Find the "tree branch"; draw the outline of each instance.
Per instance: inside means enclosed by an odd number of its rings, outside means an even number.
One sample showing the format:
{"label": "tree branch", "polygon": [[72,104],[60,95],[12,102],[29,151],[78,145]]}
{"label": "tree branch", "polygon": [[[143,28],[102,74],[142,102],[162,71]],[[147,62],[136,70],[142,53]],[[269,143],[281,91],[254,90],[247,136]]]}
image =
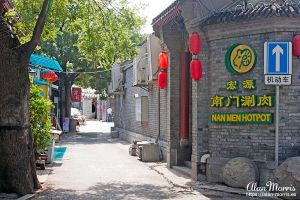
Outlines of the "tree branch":
{"label": "tree branch", "polygon": [[47,16],[47,12],[49,8],[50,4],[50,0],[44,0],[41,12],[40,13],[38,19],[36,23],[32,37],[30,41],[21,46],[22,50],[24,50],[24,52],[26,56],[30,56],[33,52],[37,46],[41,39],[41,37],[46,21]]}

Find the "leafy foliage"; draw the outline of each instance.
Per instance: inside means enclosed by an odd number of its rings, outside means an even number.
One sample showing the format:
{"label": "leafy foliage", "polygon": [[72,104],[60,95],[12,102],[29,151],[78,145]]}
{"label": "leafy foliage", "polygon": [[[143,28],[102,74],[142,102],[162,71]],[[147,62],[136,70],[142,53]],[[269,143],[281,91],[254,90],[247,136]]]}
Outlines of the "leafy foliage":
{"label": "leafy foliage", "polygon": [[[113,64],[131,59],[136,53],[136,45],[141,42],[144,38],[139,32],[145,20],[137,15],[139,8],[131,8],[126,0],[53,0],[52,8],[47,21],[38,53],[44,54],[57,59],[65,70],[72,71],[92,71],[105,69],[109,69]],[[19,30],[18,33],[25,33],[25,36],[19,35],[22,39],[23,43],[29,40],[39,11],[42,4],[42,0],[15,0],[16,8],[22,17],[22,21],[18,25]],[[107,87],[110,77],[110,73],[98,73],[77,77],[77,85],[83,83],[96,89],[100,92]],[[99,78],[101,74],[102,79]]]}
{"label": "leafy foliage", "polygon": [[43,149],[47,147],[47,143],[50,141],[51,137],[51,120],[49,116],[50,111],[53,107],[53,105],[51,101],[45,98],[41,95],[42,91],[39,87],[33,84],[32,83],[30,90],[29,113],[30,111],[30,124],[32,131],[34,139],[34,145],[35,143],[37,149]]}
{"label": "leafy foliage", "polygon": [[[16,7],[15,11],[16,10],[21,17],[21,21],[17,21],[14,25],[18,29],[17,33],[20,39],[21,39],[21,43],[26,43],[31,39],[36,22],[38,18],[38,15],[42,8],[43,0],[13,0]],[[55,5],[55,9],[51,9],[48,16],[46,25],[43,32],[42,36],[42,40],[55,40],[56,37],[59,31],[59,27],[57,26],[57,22],[62,21],[66,18],[67,14],[67,6],[68,0],[53,0],[53,5]]]}

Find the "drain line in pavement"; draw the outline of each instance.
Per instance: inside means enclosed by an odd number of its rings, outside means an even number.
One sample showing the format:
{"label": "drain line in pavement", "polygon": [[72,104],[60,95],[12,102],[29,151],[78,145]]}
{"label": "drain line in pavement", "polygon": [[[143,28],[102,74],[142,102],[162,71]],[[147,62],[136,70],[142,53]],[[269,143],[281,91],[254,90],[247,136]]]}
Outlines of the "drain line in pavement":
{"label": "drain line in pavement", "polygon": [[154,166],[150,166],[149,168],[154,171],[161,175],[173,188],[180,188],[184,190],[182,191],[178,191],[176,192],[185,193],[193,193],[194,191],[194,189],[192,187],[188,186],[183,186],[175,183],[165,176],[165,174],[154,168],[162,166],[160,165],[152,165]]}

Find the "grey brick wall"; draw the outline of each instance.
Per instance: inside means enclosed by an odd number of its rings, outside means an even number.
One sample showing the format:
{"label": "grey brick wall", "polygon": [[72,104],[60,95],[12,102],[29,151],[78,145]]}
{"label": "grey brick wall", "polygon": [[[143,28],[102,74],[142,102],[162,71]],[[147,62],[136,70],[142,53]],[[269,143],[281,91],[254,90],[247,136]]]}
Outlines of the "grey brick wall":
{"label": "grey brick wall", "polygon": [[[115,108],[116,106],[114,117],[115,127],[119,128],[123,135],[123,138],[129,141],[136,139],[142,139],[155,141],[158,135],[159,128],[158,115],[158,92],[160,92],[160,116],[161,120],[160,127],[160,139],[162,143],[166,143],[168,139],[167,134],[167,97],[167,90],[162,90],[158,91],[157,81],[153,81],[150,85],[148,91],[139,87],[133,87],[133,67],[127,69],[123,72],[125,76],[125,87],[126,87],[124,95],[115,95]],[[134,94],[138,94],[141,96],[148,96],[149,114],[149,118],[148,122],[140,122],[136,121],[135,105],[135,101]],[[164,156],[166,149],[166,145],[163,145]],[[128,136],[124,136],[125,133]]]}
{"label": "grey brick wall", "polygon": [[202,50],[199,56],[199,60],[201,60],[203,68],[203,79],[199,82],[193,81],[192,88],[193,110],[193,120],[192,118],[193,124],[193,162],[199,162],[202,155],[208,152],[208,134],[209,112],[209,106],[202,106],[205,105],[209,105],[209,98],[207,98],[209,95],[209,81],[208,76],[209,62],[208,58],[209,54],[209,47],[204,33],[200,33],[203,41],[201,45]]}
{"label": "grey brick wall", "polygon": [[[197,114],[193,112],[193,137],[197,139],[197,148],[193,151],[194,159],[198,160],[200,155],[207,150],[211,153],[212,157],[216,157],[231,158],[241,156],[247,157],[255,160],[274,161],[275,128],[275,124],[267,125],[243,125],[225,124],[221,125],[209,123],[210,115],[213,112],[247,112],[251,111],[268,112],[275,113],[275,108],[255,108],[251,109],[243,108],[210,108],[210,97],[217,95],[228,96],[232,93],[234,95],[255,94],[259,95],[270,94],[275,96],[275,86],[264,86],[264,54],[263,50],[265,41],[291,41],[294,33],[299,32],[300,30],[299,20],[293,18],[277,17],[267,19],[214,25],[206,27],[194,27],[194,30],[199,30],[204,38],[202,46],[203,52],[200,59],[204,62],[204,79],[197,83],[193,83],[193,107],[197,109]],[[281,161],[289,157],[300,155],[300,108],[299,104],[300,80],[299,59],[293,58],[293,86],[285,86],[281,88],[280,104],[280,145],[279,152]],[[251,71],[244,75],[233,75],[226,69],[225,62],[225,55],[228,47],[236,43],[243,43],[251,45],[256,51],[258,56],[256,67]],[[230,92],[226,91],[226,81],[233,80],[241,81],[247,79],[257,79],[257,89],[251,93],[241,89],[237,92]],[[208,143],[204,142],[208,139]]]}
{"label": "grey brick wall", "polygon": [[190,154],[190,148],[181,148],[179,136],[180,132],[180,66],[181,56],[183,44],[183,34],[179,31],[178,27],[173,24],[169,24],[163,27],[164,41],[167,45],[169,50],[170,56],[170,66],[168,70],[168,102],[167,100],[168,108],[168,122],[167,122],[169,142],[168,153],[168,163],[169,167],[176,165],[182,165],[184,161],[189,160],[191,155]]}

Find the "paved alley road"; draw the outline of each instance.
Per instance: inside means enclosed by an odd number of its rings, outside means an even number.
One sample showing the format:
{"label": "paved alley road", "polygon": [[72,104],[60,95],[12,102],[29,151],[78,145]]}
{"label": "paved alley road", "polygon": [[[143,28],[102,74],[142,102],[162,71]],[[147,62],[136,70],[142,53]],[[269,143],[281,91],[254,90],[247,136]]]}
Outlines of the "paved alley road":
{"label": "paved alley road", "polygon": [[[60,146],[67,147],[67,150],[61,163],[56,163],[51,174],[49,175],[45,185],[46,189],[37,195],[34,199],[83,199],[87,200],[92,199],[180,199],[186,199],[186,194],[183,198],[182,194],[176,194],[170,191],[170,184],[158,173],[150,169],[148,165],[137,160],[137,158],[129,156],[128,151],[129,144],[121,141],[110,142],[110,128],[113,123],[105,123],[94,121],[88,121],[86,125],[81,127],[81,132],[77,134],[69,134],[63,135]],[[194,199],[194,194],[190,199]]]}
{"label": "paved alley road", "polygon": [[[238,195],[207,190],[188,191],[180,187],[176,186],[160,173],[150,168],[153,164],[140,162],[136,157],[129,156],[128,152],[129,144],[123,141],[110,139],[110,127],[114,124],[110,123],[104,123],[96,121],[88,121],[86,125],[80,127],[80,133],[74,134],[66,134],[62,136],[62,140],[59,146],[68,147],[61,163],[56,161],[46,182],[43,186],[43,190],[36,195],[34,199],[43,200],[74,200],[122,200],[131,199],[136,200],[151,199],[159,199],[206,200],[210,199],[215,200],[247,200],[251,198]],[[172,174],[173,178],[186,182],[191,180],[180,175],[176,175]]]}

